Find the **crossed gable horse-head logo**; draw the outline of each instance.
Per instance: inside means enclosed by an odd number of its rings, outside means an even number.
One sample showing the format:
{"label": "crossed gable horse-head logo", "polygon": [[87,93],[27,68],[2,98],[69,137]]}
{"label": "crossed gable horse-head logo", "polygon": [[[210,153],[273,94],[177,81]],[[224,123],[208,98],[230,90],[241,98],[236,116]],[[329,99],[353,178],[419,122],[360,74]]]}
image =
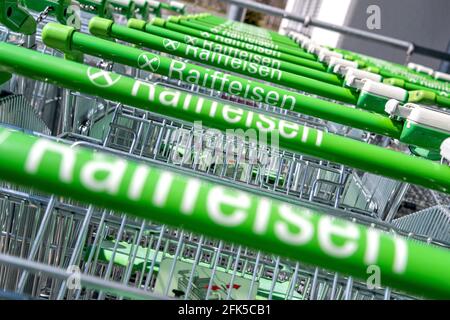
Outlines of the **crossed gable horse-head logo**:
{"label": "crossed gable horse-head logo", "polygon": [[160,65],[160,61],[159,57],[153,54],[149,53],[142,53],[138,58],[137,64],[140,69],[145,70],[152,72],[156,72],[159,69]]}
{"label": "crossed gable horse-head logo", "polygon": [[91,67],[90,66],[87,70],[87,75],[89,79],[95,86],[103,88],[107,88],[112,86],[116,84],[120,79],[121,75],[113,73],[103,70]]}
{"label": "crossed gable horse-head logo", "polygon": [[198,38],[188,35],[186,35],[184,41],[185,39],[185,43],[190,45],[195,46],[197,42]]}
{"label": "crossed gable horse-head logo", "polygon": [[168,39],[164,39],[163,44],[163,45],[166,49],[170,51],[174,51],[178,49],[180,45],[180,43],[176,41]]}

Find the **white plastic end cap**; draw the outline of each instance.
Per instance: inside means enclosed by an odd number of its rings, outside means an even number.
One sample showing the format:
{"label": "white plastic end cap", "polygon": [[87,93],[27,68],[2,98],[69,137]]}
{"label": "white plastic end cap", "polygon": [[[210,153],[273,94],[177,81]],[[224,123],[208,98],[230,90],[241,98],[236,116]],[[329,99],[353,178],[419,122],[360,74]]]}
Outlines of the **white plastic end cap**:
{"label": "white plastic end cap", "polygon": [[448,161],[450,161],[450,138],[446,138],[448,139],[444,140],[442,144],[441,143],[440,152],[441,156],[447,160]]}
{"label": "white plastic end cap", "polygon": [[398,107],[400,104],[399,100],[391,99],[386,103],[385,108],[385,112],[392,116],[393,115],[395,115]]}
{"label": "white plastic end cap", "polygon": [[436,71],[435,70],[434,76],[436,80],[442,80],[450,82],[450,74],[440,72]]}
{"label": "white plastic end cap", "polygon": [[359,79],[367,79],[371,80],[375,82],[380,82],[382,81],[382,77],[381,75],[362,70],[361,70],[354,68],[348,68],[346,75],[346,79],[348,76],[349,78],[351,77]]}
{"label": "white plastic end cap", "polygon": [[362,88],[361,91],[380,96],[401,101],[402,102],[406,102],[408,95],[408,91],[398,87],[396,87],[382,83],[369,80],[366,79]]}
{"label": "white plastic end cap", "polygon": [[353,61],[348,60],[335,57],[331,57],[329,63],[327,64],[331,67],[338,65],[345,67],[357,69],[358,67],[358,63]]}

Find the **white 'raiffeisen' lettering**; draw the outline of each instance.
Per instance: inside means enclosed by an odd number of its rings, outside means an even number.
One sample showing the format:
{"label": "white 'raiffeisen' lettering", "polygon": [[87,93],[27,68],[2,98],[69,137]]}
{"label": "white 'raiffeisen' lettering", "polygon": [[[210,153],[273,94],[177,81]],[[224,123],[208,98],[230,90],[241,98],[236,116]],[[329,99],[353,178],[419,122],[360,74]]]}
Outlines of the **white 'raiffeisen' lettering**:
{"label": "white 'raiffeisen' lettering", "polygon": [[[208,223],[218,225],[229,229],[248,226],[248,232],[253,232],[254,236],[274,235],[277,240],[289,246],[305,246],[315,242],[324,255],[337,259],[349,259],[359,252],[363,252],[363,263],[367,265],[377,264],[381,250],[381,232],[370,229],[365,233],[353,223],[334,219],[325,215],[313,220],[313,213],[306,209],[301,209],[285,204],[277,203],[265,198],[255,198],[244,192],[228,189],[218,185],[204,185],[201,181],[194,178],[179,177],[168,171],[161,171],[142,164],[131,166],[127,161],[118,157],[107,157],[103,154],[95,154],[90,158],[86,158],[86,154],[80,157],[80,151],[74,148],[44,139],[38,139],[31,147],[26,157],[25,170],[30,175],[39,174],[41,168],[53,167],[61,184],[75,183],[85,191],[102,195],[123,197],[120,201],[137,202],[162,209],[172,210],[169,214],[190,215],[203,214]],[[392,273],[401,274],[406,271],[408,260],[408,249],[406,241],[401,237],[392,238],[392,243],[383,243],[393,248],[392,265]],[[175,193],[180,200],[178,209],[170,199]],[[203,208],[207,211],[200,212],[194,208]]]}
{"label": "white 'raiffeisen' lettering", "polygon": [[295,109],[296,99],[294,95],[284,94],[282,92],[274,90],[266,89],[251,81],[234,77],[230,78],[228,74],[222,72],[206,69],[201,71],[194,68],[187,68],[187,64],[181,61],[176,60],[172,60],[169,67],[168,77],[178,79],[185,82],[217,90],[226,92],[232,95],[237,95],[247,99],[291,110]]}
{"label": "white 'raiffeisen' lettering", "polygon": [[228,55],[224,55],[220,53],[213,51],[206,50],[201,48],[188,45],[186,45],[185,55],[192,57],[196,59],[217,65],[219,65],[232,70],[238,70],[249,74],[250,75],[255,75],[259,76],[263,78],[267,78],[271,80],[278,81],[282,78],[282,72],[278,69],[270,68],[266,66],[244,60],[239,59]]}

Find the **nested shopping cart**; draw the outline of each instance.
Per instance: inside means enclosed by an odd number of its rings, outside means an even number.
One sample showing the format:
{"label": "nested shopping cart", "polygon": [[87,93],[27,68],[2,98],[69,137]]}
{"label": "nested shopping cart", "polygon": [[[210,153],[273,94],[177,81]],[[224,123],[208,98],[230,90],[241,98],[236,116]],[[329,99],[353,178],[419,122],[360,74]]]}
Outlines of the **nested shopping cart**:
{"label": "nested shopping cart", "polygon": [[[113,299],[136,298],[225,299],[409,299],[414,297],[386,287],[369,289],[366,283],[349,276],[295,260],[257,250],[197,233],[128,215],[121,211],[105,209],[3,182],[1,189],[0,283],[5,296],[47,299]],[[408,188],[408,184],[300,153],[269,147],[202,128],[197,130],[195,123],[156,112],[133,107],[134,103],[122,103],[92,92],[65,89],[63,93],[46,82],[26,80],[26,90],[20,91],[15,83],[25,80],[15,75],[6,89],[22,94],[4,96],[0,102],[2,122],[40,138],[44,137],[73,148],[80,146],[158,168],[201,179],[212,184],[250,192],[255,195],[306,207],[386,232],[429,244],[425,248],[448,248],[448,207],[444,202],[438,207],[396,220],[397,209]],[[269,117],[276,115],[311,129],[351,136],[367,144],[386,144],[386,139],[313,117],[237,97],[223,92],[184,82],[116,62],[90,56],[84,63],[99,67],[114,80],[112,71],[163,86],[216,101],[241,105]],[[64,109],[56,125],[42,122],[42,113],[49,109],[44,103],[56,103]],[[20,35],[6,31],[7,42],[23,41]],[[42,41],[38,27],[37,49],[48,54]],[[81,22],[84,29],[88,18],[83,11]],[[51,132],[60,134],[55,138],[49,136]],[[66,83],[61,83],[62,87],[72,88]]]}

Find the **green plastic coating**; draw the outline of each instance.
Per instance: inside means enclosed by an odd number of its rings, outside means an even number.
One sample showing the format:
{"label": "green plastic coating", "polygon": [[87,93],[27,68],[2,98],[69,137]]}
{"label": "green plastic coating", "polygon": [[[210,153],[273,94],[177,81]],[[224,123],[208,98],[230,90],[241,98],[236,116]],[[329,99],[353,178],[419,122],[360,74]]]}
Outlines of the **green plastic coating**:
{"label": "green plastic coating", "polygon": [[178,23],[184,26],[199,30],[203,32],[211,33],[225,37],[237,41],[244,42],[258,46],[264,47],[272,50],[304,58],[315,59],[314,55],[306,52],[300,48],[293,48],[293,47],[274,44],[272,45],[254,38],[247,38],[243,36],[240,36],[234,33],[224,32],[219,34],[215,28],[210,28],[191,21],[180,20]]}
{"label": "green plastic coating", "polygon": [[194,20],[203,23],[207,25],[214,26],[220,28],[237,32],[241,34],[260,38],[265,40],[269,42],[291,46],[298,48],[298,44],[287,36],[272,32],[266,29],[243,23],[228,20],[220,22],[209,21],[204,19],[198,18],[194,18]]}
{"label": "green plastic coating", "polygon": [[143,20],[130,19],[128,23],[128,27],[139,30],[162,37],[169,38],[176,41],[205,49],[238,58],[244,60],[260,64],[299,75],[303,75],[314,79],[333,84],[342,85],[342,80],[336,75],[327,73],[324,65],[315,61],[299,58],[299,63],[296,64],[251,52],[219,43],[199,38],[174,31],[148,23],[141,23]]}
{"label": "green plastic coating", "polygon": [[260,65],[212,51],[189,45],[170,39],[160,37],[136,30],[114,23],[110,20],[110,26],[106,29],[105,19],[96,17],[91,20],[89,26],[90,32],[95,35],[102,36],[106,33],[111,37],[152,49],[186,58],[195,61],[218,68],[258,79],[280,85],[290,88],[310,93],[351,104],[357,104],[357,96],[352,90],[339,86],[326,83],[316,80]]}
{"label": "green plastic coating", "polygon": [[382,134],[392,134],[396,139],[400,135],[402,124],[393,121],[385,116],[367,112],[360,109],[355,109],[313,98],[264,84],[219,72],[198,66],[122,45],[77,32],[70,27],[49,23],[44,28],[42,34],[43,42],[50,46],[65,52],[77,51],[138,68],[147,71],[160,74],[175,79],[240,96],[252,100],[261,101],[274,106],[291,109],[303,113],[324,118],[324,119],[362,129]]}
{"label": "green plastic coating", "polygon": [[97,152],[81,147],[72,148],[67,145],[0,127],[0,178],[12,182],[98,206],[126,213],[156,222],[170,225],[249,247],[351,275],[364,281],[370,276],[368,266],[378,266],[382,285],[389,286],[415,295],[433,298],[450,298],[450,251],[372,229],[299,206],[292,206],[285,203],[201,180],[101,152]]}
{"label": "green plastic coating", "polygon": [[[305,57],[300,57],[284,53],[252,44],[239,41],[232,39],[227,38],[222,36],[207,32],[203,32],[198,30],[174,23],[167,21],[162,26],[168,29],[196,37],[206,40],[212,41],[226,45],[234,47],[259,54],[268,56],[292,63],[296,64],[300,64],[304,62]],[[316,62],[315,59],[310,59],[311,61]]]}
{"label": "green plastic coating", "polygon": [[212,100],[145,82],[59,58],[43,54],[6,43],[0,43],[0,71],[18,74],[42,81],[46,81],[70,89],[101,97],[167,116],[192,122],[201,121],[204,126],[224,131],[229,130],[251,130],[260,138],[271,142],[271,133],[278,132],[280,148],[317,157],[376,174],[423,186],[450,194],[450,167],[445,165],[433,162],[355,140],[299,125],[279,118],[256,113],[252,110],[225,104]]}
{"label": "green plastic coating", "polygon": [[226,22],[221,24],[211,24],[201,20],[192,19],[187,21],[193,22],[205,27],[215,30],[217,34],[219,34],[242,41],[251,42],[249,41],[251,38],[253,43],[261,42],[265,42],[267,45],[267,47],[276,48],[279,46],[286,46],[294,50],[300,50],[304,52],[296,43],[289,39],[289,41],[287,42],[279,40],[275,40],[262,34],[257,34],[255,28],[245,30],[237,25],[233,25],[231,21]]}

